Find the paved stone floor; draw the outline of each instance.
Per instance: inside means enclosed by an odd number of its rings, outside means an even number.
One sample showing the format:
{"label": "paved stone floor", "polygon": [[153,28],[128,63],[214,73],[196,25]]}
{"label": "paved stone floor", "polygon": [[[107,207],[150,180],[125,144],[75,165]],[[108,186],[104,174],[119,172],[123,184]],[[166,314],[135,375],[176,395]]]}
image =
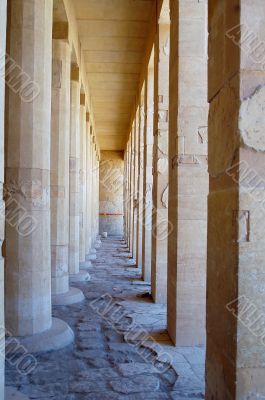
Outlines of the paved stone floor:
{"label": "paved stone floor", "polygon": [[149,293],[151,287],[140,280],[140,270],[136,268],[121,238],[102,239],[102,246],[97,251],[97,258],[90,269],[91,281],[77,285],[84,292],[86,299],[83,303],[65,307],[55,307],[53,314],[67,322],[75,332],[75,343],[67,348],[59,351],[36,355],[37,367],[28,375],[21,375],[16,367],[6,363],[6,384],[15,387],[31,399],[81,400],[142,399],[146,400],[167,399],[204,399],[204,349],[199,347],[191,348],[177,348],[173,347],[166,333],[166,307],[152,303]]}

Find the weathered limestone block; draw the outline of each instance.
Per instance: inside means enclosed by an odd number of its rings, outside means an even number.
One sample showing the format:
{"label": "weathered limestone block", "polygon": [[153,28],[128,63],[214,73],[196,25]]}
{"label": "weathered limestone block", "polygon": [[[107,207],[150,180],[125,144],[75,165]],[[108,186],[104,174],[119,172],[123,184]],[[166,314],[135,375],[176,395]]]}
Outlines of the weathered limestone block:
{"label": "weathered limestone block", "polygon": [[207,378],[206,399],[215,397],[233,399],[256,399],[265,397],[264,378],[264,298],[263,294],[264,280],[263,266],[265,254],[264,231],[265,176],[264,171],[264,134],[260,134],[264,125],[264,84],[265,80],[264,63],[264,52],[258,51],[265,38],[264,24],[265,12],[264,2],[258,1],[250,7],[250,3],[244,0],[218,2],[213,0],[210,2],[209,39],[210,46],[209,79],[211,84],[209,92],[210,109],[209,126],[209,157],[210,191],[208,203],[208,263],[207,276],[208,280],[207,295],[207,347],[206,374]]}

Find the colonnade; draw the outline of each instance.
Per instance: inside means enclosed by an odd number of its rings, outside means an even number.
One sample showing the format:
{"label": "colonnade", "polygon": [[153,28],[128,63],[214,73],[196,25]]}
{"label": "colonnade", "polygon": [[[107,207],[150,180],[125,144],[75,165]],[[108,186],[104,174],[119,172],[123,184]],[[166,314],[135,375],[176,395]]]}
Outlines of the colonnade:
{"label": "colonnade", "polygon": [[[264,100],[264,25],[265,7],[263,2],[233,1],[178,1],[171,0],[166,8],[158,9],[154,38],[149,47],[149,60],[135,107],[136,111],[125,153],[125,180],[126,184],[125,235],[130,250],[138,266],[142,268],[142,279],[151,284],[151,294],[154,302],[167,304],[167,330],[175,346],[207,345],[206,360],[206,399],[256,399],[264,397],[264,333],[263,264],[265,248],[264,211]],[[143,150],[138,146],[144,130],[143,172],[138,169]],[[139,109],[145,104],[143,129],[139,122]],[[142,235],[137,234],[142,225]]]}
{"label": "colonnade", "polygon": [[[192,0],[156,1],[157,8],[151,28],[154,34],[146,45],[146,60],[137,97],[134,105],[130,132],[125,152],[124,207],[124,236],[137,265],[142,268],[143,279],[151,285],[151,294],[155,302],[167,305],[167,330],[175,346],[206,345],[206,399],[253,400],[265,397],[264,374],[264,279],[263,265],[265,257],[264,212],[264,164],[265,34],[264,30],[265,8],[263,0]],[[0,87],[0,189],[1,194],[0,237],[3,256],[0,261],[0,322],[2,330],[15,338],[30,352],[56,350],[72,342],[74,333],[65,322],[52,317],[52,305],[66,305],[83,301],[83,293],[71,285],[78,281],[89,282],[90,260],[95,259],[98,245],[99,210],[99,147],[96,139],[92,105],[83,57],[70,3],[65,1],[65,12],[54,12],[52,0],[11,0],[0,0],[0,60],[1,74]],[[4,358],[0,356],[0,398],[4,399]],[[4,349],[4,334],[0,335],[0,349]]]}
{"label": "colonnade", "polygon": [[[90,277],[88,270],[91,257],[96,258],[95,249],[98,245],[98,220],[99,150],[95,136],[92,114],[81,62],[76,55],[77,51],[67,29],[60,29],[60,22],[53,17],[53,2],[49,0],[28,0],[26,5],[19,0],[14,0],[7,5],[5,1],[1,1],[0,15],[2,21],[0,38],[2,79],[0,85],[1,182],[5,203],[1,200],[1,241],[5,258],[5,278],[3,257],[1,263],[1,327],[30,353],[60,349],[74,340],[72,329],[63,321],[52,317],[52,305],[68,305],[82,301],[84,296],[81,290],[71,286],[74,282],[89,281]],[[1,356],[0,399],[4,399],[4,360]],[[7,40],[5,40],[5,23],[7,15]]]}

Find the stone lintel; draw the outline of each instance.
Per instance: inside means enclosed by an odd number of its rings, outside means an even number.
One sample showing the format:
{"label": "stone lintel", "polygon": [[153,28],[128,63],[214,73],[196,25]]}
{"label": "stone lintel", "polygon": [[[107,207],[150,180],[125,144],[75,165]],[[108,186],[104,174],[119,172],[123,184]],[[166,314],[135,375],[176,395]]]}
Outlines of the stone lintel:
{"label": "stone lintel", "polygon": [[66,22],[55,22],[53,23],[53,27],[52,38],[55,39],[69,40],[69,26],[68,22],[64,21]]}
{"label": "stone lintel", "polygon": [[80,105],[85,105],[86,103],[86,98],[85,94],[81,93],[80,96]]}
{"label": "stone lintel", "polygon": [[71,79],[72,81],[76,81],[79,82],[79,78],[80,72],[79,68],[77,64],[72,64],[71,69]]}

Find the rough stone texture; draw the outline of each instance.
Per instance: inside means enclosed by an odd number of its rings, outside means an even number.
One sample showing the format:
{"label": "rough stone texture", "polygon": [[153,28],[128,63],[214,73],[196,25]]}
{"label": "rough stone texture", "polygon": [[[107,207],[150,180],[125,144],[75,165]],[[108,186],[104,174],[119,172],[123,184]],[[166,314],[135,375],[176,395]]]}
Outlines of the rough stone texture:
{"label": "rough stone texture", "polygon": [[[207,277],[208,281],[207,296],[207,350],[206,365],[207,387],[206,398],[210,400],[214,397],[241,400],[265,398],[264,381],[264,345],[261,338],[264,334],[263,323],[260,316],[264,314],[264,273],[263,269],[265,253],[264,232],[264,147],[264,135],[260,134],[264,119],[264,85],[265,75],[263,62],[256,62],[257,52],[253,49],[260,43],[264,43],[265,34],[263,21],[265,17],[264,1],[257,0],[252,8],[247,0],[228,1],[221,2],[213,0],[210,2],[209,23],[209,98],[210,104],[209,127],[209,157],[210,191],[208,203],[208,256]],[[252,32],[251,45],[247,36]],[[235,301],[239,297],[241,302]],[[232,302],[231,307],[226,306]]]}
{"label": "rough stone texture", "polygon": [[0,398],[7,400],[28,400],[28,397],[13,389],[14,388],[6,387],[5,392],[5,396]]}
{"label": "rough stone texture", "polygon": [[185,0],[177,2],[171,1],[171,44],[170,77],[169,146],[169,190],[164,193],[165,201],[168,194],[169,200],[168,276],[168,327],[169,333],[174,343],[181,346],[205,344],[205,326],[206,302],[206,259],[207,237],[207,196],[209,190],[207,164],[208,105],[207,100],[207,1],[190,0],[188,10]]}
{"label": "rough stone texture", "polygon": [[[166,309],[164,305],[154,304],[144,295],[148,289],[147,285],[138,284],[141,274],[140,269],[129,267],[127,261],[131,255],[126,252],[126,244],[119,238],[104,240],[97,259],[91,268],[92,280],[90,284],[80,283],[79,287],[84,291],[86,298],[84,303],[67,307],[54,307],[54,315],[62,318],[71,326],[75,333],[75,344],[62,350],[37,355],[37,367],[31,374],[23,376],[7,363],[7,385],[17,388],[31,399],[81,400],[110,399],[120,400],[151,399],[163,400],[203,398],[203,372],[204,352],[203,348],[175,348],[171,343],[165,331],[166,323]],[[99,296],[113,296],[114,312],[104,313],[105,305],[99,306]],[[171,355],[172,365],[163,370],[159,369],[168,360]],[[140,332],[146,332],[148,338],[142,343]]]}
{"label": "rough stone texture", "polygon": [[[154,126],[153,169],[153,203],[152,226],[152,264],[151,275],[152,295],[155,302],[163,303],[167,303],[167,267],[168,207],[163,201],[163,194],[168,185],[168,169],[167,165],[168,153],[168,110],[169,106],[168,99],[169,77],[169,54],[163,50],[168,43],[170,32],[169,25],[163,24],[158,24],[157,32],[154,47]],[[162,162],[164,166],[162,169],[158,167]]]}
{"label": "rough stone texture", "polygon": [[122,235],[123,229],[123,185],[124,163],[124,157],[123,152],[105,151],[101,151],[101,157],[99,173],[99,199],[100,203],[99,216],[99,233],[106,232],[110,235]]}
{"label": "rough stone texture", "polygon": [[[33,0],[28,0],[26,8],[23,2],[16,0],[10,4],[9,26],[8,31],[9,36],[7,52],[18,64],[25,71],[30,75],[31,79],[39,85],[39,94],[34,100],[28,101],[10,88],[6,91],[7,98],[6,121],[6,186],[12,196],[13,201],[9,202],[8,211],[9,215],[14,211],[18,203],[19,211],[13,219],[13,225],[9,224],[10,219],[6,217],[6,228],[5,303],[6,329],[16,336],[31,335],[45,331],[51,327],[51,294],[50,207],[50,136],[51,114],[52,18],[52,4],[49,0],[45,0],[37,3]],[[19,220],[25,213],[32,224],[32,229],[26,233],[19,230]]]}

